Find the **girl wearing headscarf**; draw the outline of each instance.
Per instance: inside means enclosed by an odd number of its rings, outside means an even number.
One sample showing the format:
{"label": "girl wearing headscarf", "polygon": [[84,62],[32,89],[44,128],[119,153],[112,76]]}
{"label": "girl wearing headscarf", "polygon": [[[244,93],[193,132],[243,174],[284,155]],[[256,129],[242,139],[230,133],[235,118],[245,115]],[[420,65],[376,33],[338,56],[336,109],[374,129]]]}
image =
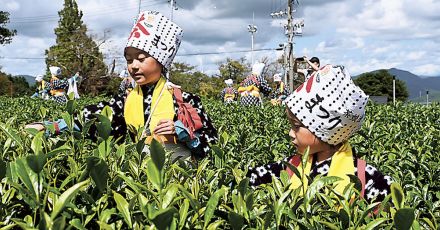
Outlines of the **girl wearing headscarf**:
{"label": "girl wearing headscarf", "polygon": [[278,73],[274,75],[273,79],[276,84],[276,88],[271,97],[271,103],[274,105],[278,105],[282,103],[282,102],[290,93],[289,89],[285,87],[285,85],[283,81],[280,73]]}
{"label": "girl wearing headscarf", "polygon": [[226,83],[227,87],[223,89],[220,95],[220,97],[225,104],[233,103],[237,101],[238,97],[238,91],[233,88],[233,81],[232,79],[229,79],[225,80],[225,85]]}
{"label": "girl wearing headscarf", "polygon": [[[336,183],[335,191],[341,194],[350,181],[349,175],[356,175],[363,184],[361,194],[368,202],[383,200],[390,192],[391,178],[384,175],[373,166],[358,158],[349,143],[349,138],[361,128],[365,115],[365,107],[369,97],[358,87],[354,84],[347,70],[342,66],[335,66],[327,65],[312,76],[307,81],[301,85],[284,101],[287,106],[286,112],[291,126],[289,134],[293,144],[296,148],[298,154],[283,159],[297,168],[300,174],[300,178],[289,169],[287,171],[291,179],[291,188],[295,189],[303,185],[307,190],[308,181],[307,177],[314,178],[318,176],[336,176],[342,179]],[[249,168],[247,175],[250,179],[250,184],[254,186],[271,182],[272,176],[279,177],[281,171],[286,170],[285,164],[279,162],[255,168]],[[301,155],[309,148],[309,157],[303,166],[301,162]]]}
{"label": "girl wearing headscarf", "polygon": [[[201,99],[196,95],[185,92],[181,92],[180,87],[173,84],[167,79],[166,74],[170,68],[181,42],[183,31],[179,26],[158,12],[152,11],[147,11],[139,14],[137,21],[129,35],[128,41],[124,50],[124,55],[127,62],[127,69],[137,86],[129,93],[123,93],[112,99],[107,103],[102,102],[95,106],[89,106],[84,109],[84,113],[86,120],[93,118],[93,114],[98,113],[107,105],[111,107],[114,113],[114,120],[112,124],[112,132],[115,138],[122,136],[128,131],[133,138],[141,128],[145,128],[141,135],[149,140],[154,138],[176,153],[173,157],[191,157],[201,158],[206,156],[210,150],[209,144],[217,141],[217,132],[202,105]],[[196,112],[196,117],[192,117],[199,123],[200,127],[192,127],[184,120],[180,120],[178,115],[182,103],[189,103]]]}
{"label": "girl wearing headscarf", "polygon": [[54,101],[61,104],[65,104],[67,101],[66,95],[66,91],[69,87],[69,83],[67,79],[59,79],[59,78],[61,74],[61,68],[56,66],[50,66],[49,69],[51,74],[51,78],[46,87],[49,93],[49,98]]}
{"label": "girl wearing headscarf", "polygon": [[268,83],[265,78],[261,76],[265,65],[264,63],[255,63],[252,68],[252,74],[243,80],[240,84],[238,91],[240,95],[240,103],[245,106],[252,105],[262,105],[262,94],[266,95],[266,96],[270,93],[271,89]]}
{"label": "girl wearing headscarf", "polygon": [[38,97],[45,99],[45,98],[47,94],[46,88],[47,86],[47,82],[44,80],[43,75],[37,75],[35,79],[37,88],[36,87],[36,91],[31,97],[31,98]]}
{"label": "girl wearing headscarf", "polygon": [[[183,31],[179,26],[158,12],[152,11],[146,11],[140,13],[135,24],[130,33],[124,52],[128,71],[136,84],[135,88],[130,92],[126,90],[119,90],[118,94],[108,101],[101,102],[96,105],[91,105],[84,108],[83,115],[86,121],[95,118],[95,114],[99,114],[105,106],[109,106],[114,114],[111,124],[111,134],[115,138],[123,141],[127,131],[134,141],[139,141],[136,137],[146,138],[146,144],[150,143],[153,138],[162,143],[165,148],[173,152],[172,159],[192,157],[198,159],[206,156],[210,150],[209,144],[217,141],[217,132],[206,112],[199,97],[191,93],[183,92],[180,87],[171,83],[166,76],[181,42]],[[96,132],[96,127],[92,126],[89,131],[93,138]],[[76,123],[81,130],[80,122],[76,119]],[[62,129],[63,124],[61,123],[57,126]],[[143,150],[149,152],[147,145]]]}

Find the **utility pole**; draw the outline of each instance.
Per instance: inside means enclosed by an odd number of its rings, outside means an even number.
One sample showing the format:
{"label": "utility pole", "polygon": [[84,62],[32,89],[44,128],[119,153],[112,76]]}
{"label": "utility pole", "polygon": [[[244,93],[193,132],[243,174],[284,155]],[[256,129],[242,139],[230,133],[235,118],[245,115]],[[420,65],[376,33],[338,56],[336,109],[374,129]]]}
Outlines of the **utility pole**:
{"label": "utility pole", "polygon": [[429,105],[429,92],[427,89],[426,94],[426,105]]}
{"label": "utility pole", "polygon": [[396,82],[396,78],[393,74],[393,104],[395,107],[396,99],[396,87],[395,80]]}
{"label": "utility pole", "polygon": [[302,27],[304,27],[304,20],[302,19],[296,22],[294,21],[293,14],[296,10],[293,7],[294,3],[299,1],[297,0],[287,0],[287,10],[282,10],[278,12],[274,12],[270,14],[273,18],[277,18],[287,16],[287,24],[284,25],[285,30],[285,34],[288,39],[287,43],[281,44],[279,49],[276,50],[281,50],[281,46],[284,51],[284,66],[285,70],[283,82],[287,85],[292,92],[294,86],[293,82],[295,74],[293,71],[294,58],[293,45],[294,41],[294,36],[297,35],[302,36]]}
{"label": "utility pole", "polygon": [[173,11],[179,9],[174,5],[176,5],[175,0],[169,0],[171,7],[171,9],[170,20],[173,21]]}
{"label": "utility pole", "polygon": [[287,25],[288,41],[286,49],[287,59],[287,68],[288,76],[287,78],[290,91],[293,91],[293,75],[294,77],[293,68],[293,39],[294,35],[293,30],[293,17],[292,10],[293,0],[288,0],[287,15]]}
{"label": "utility pole", "polygon": [[171,21],[173,21],[173,17],[174,5],[174,0],[171,0]]}
{"label": "utility pole", "polygon": [[253,23],[248,25],[247,29],[249,30],[247,31],[251,33],[251,66],[252,66],[254,61],[253,58],[254,42],[254,33],[258,32],[257,31],[257,27],[254,24],[254,12],[253,15]]}
{"label": "utility pole", "polygon": [[[138,14],[140,14],[141,4],[141,0],[139,0],[138,3]],[[136,19],[135,18],[135,20],[136,20]]]}

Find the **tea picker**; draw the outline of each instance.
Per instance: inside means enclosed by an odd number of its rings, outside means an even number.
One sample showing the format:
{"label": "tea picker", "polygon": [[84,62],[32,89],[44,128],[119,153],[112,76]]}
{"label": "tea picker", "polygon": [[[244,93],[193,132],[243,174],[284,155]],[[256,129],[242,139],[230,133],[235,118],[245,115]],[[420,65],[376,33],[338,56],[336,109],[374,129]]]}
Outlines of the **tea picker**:
{"label": "tea picker", "polygon": [[251,106],[255,105],[258,106],[262,106],[263,104],[262,98],[262,94],[267,96],[271,92],[271,88],[266,80],[262,75],[265,65],[264,63],[255,63],[252,68],[252,72],[250,76],[246,77],[240,84],[240,87],[238,88],[238,92],[240,95],[240,104],[244,106]]}

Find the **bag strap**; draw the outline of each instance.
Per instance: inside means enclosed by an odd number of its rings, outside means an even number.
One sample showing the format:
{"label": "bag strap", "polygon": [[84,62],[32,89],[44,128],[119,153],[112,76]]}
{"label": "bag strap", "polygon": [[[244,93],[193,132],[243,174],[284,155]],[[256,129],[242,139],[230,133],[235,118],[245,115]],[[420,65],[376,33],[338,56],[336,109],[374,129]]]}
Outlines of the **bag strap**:
{"label": "bag strap", "polygon": [[357,175],[359,179],[360,180],[362,185],[361,192],[361,197],[364,197],[366,181],[365,172],[366,165],[366,161],[358,158],[357,161]]}
{"label": "bag strap", "polygon": [[180,88],[174,87],[173,88],[174,95],[176,99],[176,100],[179,105],[183,103],[182,92]]}
{"label": "bag strap", "polygon": [[190,103],[183,103],[182,93],[181,89],[176,87],[173,87],[173,93],[176,99],[176,101],[179,107],[178,118],[180,120],[182,121],[184,125],[188,128],[190,137],[192,139],[195,137],[194,132],[199,129],[203,127],[200,116]]}
{"label": "bag strap", "polygon": [[[301,156],[299,155],[294,155],[289,161],[289,163],[296,167],[298,167],[301,161]],[[292,170],[289,169],[291,168],[287,168],[287,172],[289,175],[289,177],[292,177],[294,174]]]}

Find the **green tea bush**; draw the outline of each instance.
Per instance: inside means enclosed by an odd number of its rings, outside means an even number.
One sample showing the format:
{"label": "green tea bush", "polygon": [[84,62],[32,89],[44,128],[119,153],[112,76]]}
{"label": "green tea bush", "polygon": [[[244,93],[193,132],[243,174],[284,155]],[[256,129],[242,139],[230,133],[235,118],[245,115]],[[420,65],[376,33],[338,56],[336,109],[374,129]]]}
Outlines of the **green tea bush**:
{"label": "green tea bush", "polygon": [[[332,194],[331,189],[336,177],[320,177],[312,183],[305,194],[301,196],[301,188],[291,191],[289,178],[286,172],[269,184],[252,189],[246,176],[247,166],[255,166],[279,160],[294,153],[288,135],[289,126],[283,107],[276,107],[266,104],[262,107],[242,108],[236,105],[226,105],[214,100],[203,100],[205,106],[219,132],[219,142],[214,146],[211,156],[199,162],[170,162],[168,153],[156,141],[151,144],[151,155],[142,154],[143,143],[134,143],[127,139],[123,144],[117,144],[109,134],[109,123],[112,118],[111,109],[104,109],[96,122],[99,137],[95,143],[86,138],[88,128],[93,121],[83,124],[84,130],[80,132],[73,130],[73,115],[85,105],[98,102],[101,98],[82,98],[63,107],[50,102],[25,98],[13,98],[1,97],[0,102],[0,148],[1,152],[0,169],[0,228],[45,229],[155,229],[241,229],[245,228],[266,229],[439,229],[440,211],[440,173],[439,168],[440,104],[427,106],[415,104],[379,105],[368,105],[366,120],[360,132],[350,140],[358,155],[394,179],[392,193],[381,205],[378,214],[371,214],[378,204],[367,204],[363,199],[353,198],[357,194],[356,183],[350,184],[342,195]],[[51,120],[64,117],[70,129],[58,136],[47,136],[42,132],[37,133],[33,130],[24,130],[24,125],[34,121]]]}

